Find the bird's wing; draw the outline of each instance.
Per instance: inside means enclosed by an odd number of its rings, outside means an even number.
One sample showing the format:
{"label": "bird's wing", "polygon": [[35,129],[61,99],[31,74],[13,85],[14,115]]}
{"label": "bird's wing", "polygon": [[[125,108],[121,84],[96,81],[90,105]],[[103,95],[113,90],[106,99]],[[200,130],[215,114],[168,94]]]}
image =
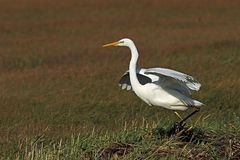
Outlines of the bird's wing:
{"label": "bird's wing", "polygon": [[[136,69],[137,77],[139,81],[142,85],[156,81],[160,80],[159,79],[159,77],[155,75],[151,75],[151,74],[148,75],[144,73],[146,69],[142,68],[138,68]],[[124,91],[124,89],[131,90],[132,88],[131,84],[130,79],[129,71],[127,70],[122,76],[120,80],[119,81],[119,85]]]}
{"label": "bird's wing", "polygon": [[192,91],[198,91],[200,89],[201,85],[198,81],[191,76],[188,75],[180,72],[169,69],[163,68],[148,68],[150,69],[146,69],[144,73],[148,75],[148,74],[155,75],[159,76],[161,80],[161,78],[171,77],[173,79],[168,82],[170,83],[174,82],[176,86],[177,83],[178,84],[182,87],[188,88]]}

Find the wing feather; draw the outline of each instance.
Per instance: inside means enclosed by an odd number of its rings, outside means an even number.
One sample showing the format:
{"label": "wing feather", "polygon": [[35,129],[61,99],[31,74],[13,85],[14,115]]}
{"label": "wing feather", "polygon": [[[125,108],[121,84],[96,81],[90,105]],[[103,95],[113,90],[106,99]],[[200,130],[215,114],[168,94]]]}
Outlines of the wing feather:
{"label": "wing feather", "polygon": [[[196,91],[200,89],[201,84],[193,78],[193,77],[180,72],[169,69],[161,68],[153,68],[147,69],[141,68],[137,68],[136,73],[137,71],[137,77],[139,81],[142,85],[144,85],[148,83],[154,83],[163,87],[175,90],[186,95],[190,95],[192,91]],[[132,88],[130,80],[129,71],[126,71],[121,78],[119,82],[119,85],[122,89],[131,90]]]}
{"label": "wing feather", "polygon": [[148,68],[150,69],[146,69],[144,73],[147,74],[151,74],[155,75],[162,76],[170,77],[182,82],[184,84],[191,90],[194,91],[198,91],[200,89],[201,85],[196,79],[191,76],[188,75],[180,72],[169,69],[163,68]]}
{"label": "wing feather", "polygon": [[[129,72],[128,72],[124,74],[121,78],[119,82],[119,86],[124,90],[124,89],[131,90],[132,87],[131,86],[130,77]],[[140,83],[140,84],[145,85],[143,84],[151,83],[152,81],[150,78],[139,73],[137,73],[137,77]]]}
{"label": "wing feather", "polygon": [[[136,73],[137,71],[137,77],[139,81],[142,85],[144,85],[148,83],[150,83],[159,79],[158,76],[152,75],[148,75],[144,74],[144,73],[146,69],[142,68],[137,68]],[[131,90],[132,88],[131,84],[130,79],[129,71],[127,70],[122,76],[120,80],[119,81],[119,85],[124,91],[124,89]]]}

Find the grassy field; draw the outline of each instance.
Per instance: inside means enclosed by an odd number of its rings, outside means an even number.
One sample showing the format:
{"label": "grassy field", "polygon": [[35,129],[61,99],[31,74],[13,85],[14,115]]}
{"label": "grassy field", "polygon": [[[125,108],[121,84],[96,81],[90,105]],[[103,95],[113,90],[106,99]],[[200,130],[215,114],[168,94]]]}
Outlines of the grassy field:
{"label": "grassy field", "polygon": [[[141,159],[141,154],[143,159],[154,159],[156,155],[149,156],[151,149],[161,146],[164,148],[168,143],[175,145],[176,139],[159,139],[151,134],[152,129],[158,127],[167,127],[177,120],[172,111],[160,108],[148,106],[140,100],[131,92],[121,91],[118,87],[118,81],[122,73],[127,70],[130,57],[129,50],[125,48],[113,48],[109,49],[101,48],[102,44],[128,37],[134,40],[140,53],[139,66],[149,67],[158,66],[174,69],[191,75],[197,78],[202,84],[201,91],[192,95],[197,99],[206,104],[198,115],[192,118],[188,123],[193,125],[197,121],[196,127],[207,133],[212,133],[219,138],[223,136],[239,139],[240,123],[240,76],[240,13],[238,1],[188,1],[181,2],[177,0],[163,1],[118,1],[68,0],[70,1],[44,0],[40,1],[24,0],[20,2],[16,0],[0,1],[0,123],[0,155],[4,159],[48,159],[87,159],[86,154],[93,154],[95,158],[100,155],[101,149],[110,145],[124,145],[128,153],[126,159]],[[230,159],[237,154],[226,149],[227,155],[212,150],[210,157],[226,157]],[[204,144],[196,146],[207,150],[208,144]],[[181,155],[172,151],[173,159]],[[240,142],[236,140],[236,144]],[[189,156],[181,156],[185,158]]]}

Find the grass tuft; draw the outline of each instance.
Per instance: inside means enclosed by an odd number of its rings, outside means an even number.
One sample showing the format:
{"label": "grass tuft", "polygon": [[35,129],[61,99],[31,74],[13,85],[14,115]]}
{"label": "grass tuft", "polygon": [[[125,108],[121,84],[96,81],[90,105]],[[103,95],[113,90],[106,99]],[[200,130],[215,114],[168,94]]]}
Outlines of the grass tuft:
{"label": "grass tuft", "polygon": [[181,159],[236,159],[240,158],[240,137],[235,134],[230,135],[226,133],[204,132],[198,128],[193,128],[190,130],[186,131],[180,135],[168,135],[167,133],[172,126],[165,128],[148,128],[144,127],[134,127],[134,129],[128,130],[123,130],[118,133],[112,134],[108,133],[102,134],[98,134],[94,132],[90,134],[77,135],[70,138],[62,139],[53,141],[43,135],[32,139],[27,139],[17,144],[14,152],[9,153],[3,156],[6,159],[68,159],[81,159],[90,160],[99,159],[103,160],[112,159],[148,159],[150,160],[162,158],[172,159],[176,158]]}

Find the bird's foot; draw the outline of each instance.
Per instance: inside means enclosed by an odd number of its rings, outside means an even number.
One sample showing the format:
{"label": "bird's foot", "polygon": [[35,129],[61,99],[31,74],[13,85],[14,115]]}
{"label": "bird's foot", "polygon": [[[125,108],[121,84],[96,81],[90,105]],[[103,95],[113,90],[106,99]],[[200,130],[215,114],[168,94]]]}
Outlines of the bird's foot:
{"label": "bird's foot", "polygon": [[168,132],[168,136],[176,135],[180,136],[178,135],[182,135],[180,134],[185,131],[184,127],[186,124],[187,123],[183,123],[175,122],[169,130]]}

